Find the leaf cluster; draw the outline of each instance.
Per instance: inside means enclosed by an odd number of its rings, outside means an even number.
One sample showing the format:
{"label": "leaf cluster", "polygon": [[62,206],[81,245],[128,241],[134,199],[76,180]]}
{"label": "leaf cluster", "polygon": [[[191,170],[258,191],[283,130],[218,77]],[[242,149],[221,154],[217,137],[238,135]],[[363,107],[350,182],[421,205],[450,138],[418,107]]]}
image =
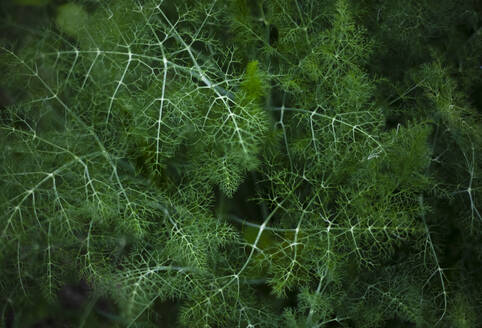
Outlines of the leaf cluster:
{"label": "leaf cluster", "polygon": [[[78,1],[69,2],[23,1],[1,5],[6,19],[2,29],[13,33],[0,43],[0,69],[5,72],[0,84],[0,321],[8,327],[26,327],[57,320],[58,325],[129,327],[431,327],[475,327],[480,320],[481,295],[481,162],[478,155],[482,148],[480,86],[480,8],[470,1],[383,2],[366,0],[355,3],[344,0],[295,0],[109,1]],[[38,20],[14,22],[22,10],[38,14]]]}

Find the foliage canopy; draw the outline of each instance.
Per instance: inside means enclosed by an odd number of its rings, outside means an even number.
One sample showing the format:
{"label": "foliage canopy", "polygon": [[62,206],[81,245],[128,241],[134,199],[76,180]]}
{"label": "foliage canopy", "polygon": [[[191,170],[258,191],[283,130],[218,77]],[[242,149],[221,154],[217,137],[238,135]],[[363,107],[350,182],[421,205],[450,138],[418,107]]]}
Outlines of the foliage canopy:
{"label": "foliage canopy", "polygon": [[[482,149],[480,52],[482,48],[479,9],[474,1],[369,1],[326,0],[78,1],[28,1],[4,3],[0,58],[2,103],[0,129],[0,321],[7,327],[30,327],[69,308],[54,324],[124,327],[407,327],[474,327],[481,321],[482,263],[481,162],[478,155]],[[28,12],[36,19],[21,21],[23,13]]]}

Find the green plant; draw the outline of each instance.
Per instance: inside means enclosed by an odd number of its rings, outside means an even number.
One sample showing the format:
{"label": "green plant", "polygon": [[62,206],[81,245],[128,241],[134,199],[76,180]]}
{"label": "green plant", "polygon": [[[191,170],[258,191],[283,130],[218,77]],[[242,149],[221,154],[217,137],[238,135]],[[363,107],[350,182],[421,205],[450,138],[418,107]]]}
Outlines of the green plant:
{"label": "green plant", "polygon": [[[28,30],[16,44],[7,39],[0,50],[0,66],[5,73],[1,84],[10,102],[2,111],[0,130],[0,290],[2,319],[18,326],[33,325],[49,311],[62,311],[58,299],[66,285],[85,280],[91,290],[85,305],[68,319],[81,325],[150,326],[165,325],[171,308],[176,314],[170,325],[192,327],[373,327],[377,326],[464,327],[479,321],[481,256],[480,233],[482,218],[479,208],[482,137],[479,112],[472,107],[468,90],[476,87],[479,78],[473,72],[463,79],[452,70],[453,59],[441,51],[445,43],[437,39],[423,61],[380,70],[376,63],[393,54],[378,49],[395,42],[384,24],[377,31],[368,17],[377,2],[364,1],[354,6],[345,0],[327,1],[149,1],[120,0],[97,3],[89,1],[61,4],[51,12],[53,25],[46,29]],[[379,7],[396,17],[432,17],[425,3],[417,7],[421,16],[410,16],[396,5]],[[401,44],[411,37],[416,26],[399,24]],[[102,298],[113,307],[106,311],[99,305]],[[48,300],[47,310],[36,305],[37,300]],[[422,48],[409,55],[419,60]]]}

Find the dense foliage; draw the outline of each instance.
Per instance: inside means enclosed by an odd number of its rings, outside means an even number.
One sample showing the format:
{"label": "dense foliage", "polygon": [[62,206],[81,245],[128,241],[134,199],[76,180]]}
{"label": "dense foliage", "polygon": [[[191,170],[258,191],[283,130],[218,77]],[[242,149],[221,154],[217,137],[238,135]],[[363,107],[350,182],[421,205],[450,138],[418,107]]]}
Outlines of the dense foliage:
{"label": "dense foliage", "polygon": [[482,218],[481,197],[482,106],[480,2],[465,0],[453,1],[299,0],[55,1],[17,0],[2,4],[0,155],[0,320],[5,327],[373,327],[476,327],[482,320]]}

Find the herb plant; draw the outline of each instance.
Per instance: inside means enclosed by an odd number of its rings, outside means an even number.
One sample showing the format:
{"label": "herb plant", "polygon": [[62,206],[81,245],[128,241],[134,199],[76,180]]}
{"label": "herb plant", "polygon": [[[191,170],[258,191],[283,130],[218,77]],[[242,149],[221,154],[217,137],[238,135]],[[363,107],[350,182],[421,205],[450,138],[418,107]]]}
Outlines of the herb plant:
{"label": "herb plant", "polygon": [[268,0],[116,1],[43,2],[34,9],[45,14],[38,22],[17,24],[14,7],[38,3],[24,0],[7,6],[4,29],[16,37],[5,37],[0,49],[1,87],[5,98],[0,125],[0,317],[6,327],[29,327],[56,316],[65,309],[65,290],[83,281],[89,294],[51,325],[141,327],[475,327],[482,321],[481,173],[480,59],[481,37],[478,7],[472,1],[424,1]]}

